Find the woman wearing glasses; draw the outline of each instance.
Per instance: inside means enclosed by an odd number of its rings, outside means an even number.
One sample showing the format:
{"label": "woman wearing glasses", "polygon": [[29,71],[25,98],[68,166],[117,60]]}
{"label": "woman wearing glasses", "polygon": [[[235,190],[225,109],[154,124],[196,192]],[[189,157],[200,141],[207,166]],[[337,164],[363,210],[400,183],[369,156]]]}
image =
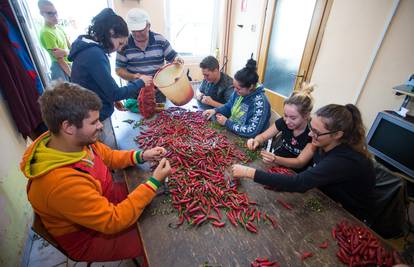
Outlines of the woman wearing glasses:
{"label": "woman wearing glasses", "polygon": [[240,165],[233,165],[233,176],[253,179],[255,182],[274,187],[281,191],[294,192],[304,192],[310,189],[317,187],[334,200],[341,203],[345,208],[361,220],[369,223],[372,222],[372,214],[374,210],[373,192],[375,177],[372,161],[365,142],[365,132],[362,122],[361,115],[357,107],[351,104],[343,105],[330,104],[319,109],[313,117],[309,126],[312,143],[317,149],[313,155],[314,166],[293,176],[289,176],[278,174],[272,174]]}
{"label": "woman wearing glasses", "polygon": [[305,83],[303,83],[300,90],[294,93],[284,101],[284,111],[283,118],[279,119],[264,132],[247,141],[247,145],[248,149],[253,150],[257,149],[261,143],[263,143],[277,135],[281,134],[279,145],[273,153],[268,152],[264,150],[261,153],[264,161],[268,163],[273,163],[295,169],[295,171],[303,171],[310,161],[316,148],[311,143],[311,138],[309,132],[308,124],[313,106],[313,99],[311,95],[313,91],[313,86]]}

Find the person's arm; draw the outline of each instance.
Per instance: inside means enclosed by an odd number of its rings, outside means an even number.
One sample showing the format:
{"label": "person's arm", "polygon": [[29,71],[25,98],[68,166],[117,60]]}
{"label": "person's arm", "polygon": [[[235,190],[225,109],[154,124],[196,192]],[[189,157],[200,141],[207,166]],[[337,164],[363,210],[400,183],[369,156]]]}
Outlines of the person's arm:
{"label": "person's arm", "polygon": [[62,70],[63,70],[68,77],[71,77],[71,70],[69,66],[66,61],[65,61],[63,57],[61,58],[57,58],[57,61]]}
{"label": "person's arm", "polygon": [[[271,153],[273,159],[272,162],[289,168],[293,168],[298,169],[302,168],[308,164],[313,157],[314,154],[317,148],[313,145],[309,142],[301,152],[298,157],[294,158],[290,158],[282,157],[275,155]],[[270,152],[262,151],[262,156],[264,152],[268,153]]]}
{"label": "person's arm", "polygon": [[231,114],[231,109],[235,101],[235,99],[239,96],[235,93],[233,93],[233,94],[229,101],[221,107],[215,108],[216,113],[219,113],[223,115],[228,118]]}
{"label": "person's arm", "polygon": [[144,87],[144,83],[141,79],[129,82],[126,86],[120,87],[116,84],[115,80],[112,78],[111,73],[109,61],[99,48],[94,49],[90,49],[90,59],[88,62],[84,62],[86,68],[88,68],[90,74],[95,81],[101,89],[104,94],[106,99],[110,102],[113,102],[129,98],[136,98],[141,88]]}
{"label": "person's arm", "polygon": [[237,123],[229,119],[226,121],[225,126],[230,130],[236,134],[242,137],[250,138],[255,136],[259,134],[267,124],[270,116],[270,106],[266,99],[264,95],[257,95],[256,98],[250,107],[248,113],[252,108],[252,113],[244,124]]}
{"label": "person's arm", "polygon": [[254,137],[254,140],[261,144],[272,138],[278,134],[279,132],[280,131],[276,128],[275,124],[273,124],[267,128],[264,132]]}
{"label": "person's arm", "polygon": [[130,72],[125,68],[120,67],[116,68],[116,74],[123,79],[129,81],[133,81],[139,79],[140,79],[141,74],[137,73],[134,73],[136,74]]}
{"label": "person's arm", "polygon": [[60,176],[59,184],[56,184],[52,191],[46,196],[48,209],[76,224],[107,234],[112,234],[117,233],[127,228],[135,223],[142,213],[144,209],[156,195],[156,190],[161,186],[161,182],[171,173],[171,168],[169,162],[164,158],[155,170],[152,177],[128,194],[126,199],[115,205],[102,195],[95,179],[88,174],[71,168],[59,168],[52,171],[51,175]]}
{"label": "person's arm", "polygon": [[[171,45],[167,39],[164,39],[163,46],[163,52],[165,60],[170,63],[174,62],[175,58],[178,57],[178,53],[173,49]],[[176,60],[182,60],[183,63],[183,60],[180,58]]]}
{"label": "person's arm", "polygon": [[[274,123],[273,125],[272,125],[262,133],[258,135],[253,138],[248,139],[247,143],[246,144],[248,149],[251,150],[256,150],[259,145],[263,143],[269,139],[277,135],[279,132],[279,131]],[[273,158],[271,158],[271,161],[273,161]],[[269,154],[273,155],[272,153]]]}
{"label": "person's arm", "polygon": [[225,105],[221,103],[216,101],[212,98],[209,96],[202,96],[201,101],[204,104],[217,108],[222,106]]}
{"label": "person's arm", "polygon": [[151,149],[143,150],[129,150],[131,151],[123,150],[113,150],[106,145],[100,142],[96,142],[93,146],[95,151],[99,154],[106,166],[107,166],[111,169],[122,169],[130,166],[134,166],[138,164],[141,164],[149,160],[158,160],[163,157],[166,153],[165,149],[161,147],[155,147]]}
{"label": "person's arm", "polygon": [[315,166],[293,176],[285,175],[274,173],[269,173],[259,170],[255,170],[252,177],[254,177],[254,181],[261,184],[276,187],[279,191],[296,192],[305,192],[310,189],[321,186],[332,184],[339,183],[349,178],[349,173],[355,167],[352,161],[342,158],[332,156],[324,159]]}

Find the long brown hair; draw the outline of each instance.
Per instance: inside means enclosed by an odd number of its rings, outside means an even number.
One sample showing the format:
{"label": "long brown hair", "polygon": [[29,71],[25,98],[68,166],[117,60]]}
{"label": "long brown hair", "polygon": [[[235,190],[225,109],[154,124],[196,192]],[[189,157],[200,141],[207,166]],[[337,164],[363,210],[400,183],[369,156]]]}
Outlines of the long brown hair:
{"label": "long brown hair", "polygon": [[317,116],[322,117],[325,124],[326,129],[332,132],[338,131],[342,131],[343,135],[339,142],[350,145],[354,150],[362,154],[368,158],[372,157],[367,148],[365,136],[365,129],[362,122],[361,114],[357,107],[353,104],[341,105],[335,104],[331,104],[323,107],[319,109],[316,113]]}
{"label": "long brown hair", "polygon": [[301,86],[300,90],[293,92],[291,96],[284,101],[284,105],[288,104],[293,105],[295,105],[298,111],[301,115],[303,117],[305,117],[310,114],[313,108],[313,102],[314,102],[313,98],[311,94],[314,90],[314,85],[309,84],[305,82],[303,82]]}

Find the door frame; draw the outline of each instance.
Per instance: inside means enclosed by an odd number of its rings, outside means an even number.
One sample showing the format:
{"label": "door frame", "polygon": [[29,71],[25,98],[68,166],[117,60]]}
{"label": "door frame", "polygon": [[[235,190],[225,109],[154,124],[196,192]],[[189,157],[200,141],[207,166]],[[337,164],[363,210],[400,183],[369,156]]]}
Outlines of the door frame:
{"label": "door frame", "polygon": [[[313,71],[321,44],[326,25],[332,5],[334,0],[317,0],[315,6],[303,54],[297,75],[295,80],[294,91],[298,90],[302,81],[309,82],[311,79]],[[266,67],[271,35],[275,13],[276,5],[277,0],[268,0],[265,13],[265,17],[262,34],[258,57],[258,67],[259,81],[263,84],[265,69]],[[268,89],[266,89],[266,94],[268,97],[272,107],[272,109],[280,115],[283,114],[283,103],[286,97]]]}

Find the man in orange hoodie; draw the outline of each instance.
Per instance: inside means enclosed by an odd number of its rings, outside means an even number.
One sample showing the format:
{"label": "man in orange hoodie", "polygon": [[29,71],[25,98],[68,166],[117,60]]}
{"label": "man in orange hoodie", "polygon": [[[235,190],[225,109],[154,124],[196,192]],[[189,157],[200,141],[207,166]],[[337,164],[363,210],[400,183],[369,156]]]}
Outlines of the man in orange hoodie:
{"label": "man in orange hoodie", "polygon": [[[144,151],[121,151],[113,150],[96,140],[103,124],[98,119],[102,103],[96,94],[77,85],[65,82],[56,84],[52,90],[46,90],[40,99],[42,116],[49,130],[32,143],[24,154],[20,167],[25,176],[29,179],[27,189],[28,198],[34,210],[40,217],[46,228],[71,258],[80,261],[112,261],[143,256],[143,251],[135,223],[145,207],[154,197],[158,188],[171,171],[170,163],[164,156],[166,152],[164,148],[158,147]],[[128,195],[125,183],[113,183],[110,169],[118,169],[142,163],[148,160],[161,160],[151,177]]]}

